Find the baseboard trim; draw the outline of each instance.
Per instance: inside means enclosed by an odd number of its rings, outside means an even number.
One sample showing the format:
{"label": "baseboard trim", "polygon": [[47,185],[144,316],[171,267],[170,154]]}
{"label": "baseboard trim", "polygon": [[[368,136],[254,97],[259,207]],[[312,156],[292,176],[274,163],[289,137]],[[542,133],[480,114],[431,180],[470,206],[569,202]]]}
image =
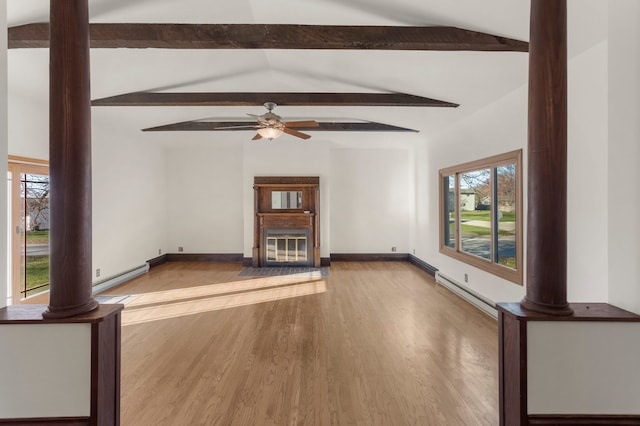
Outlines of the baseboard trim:
{"label": "baseboard trim", "polygon": [[640,415],[528,415],[528,424],[532,426],[550,426],[554,425],[561,426],[636,426],[640,424]]}
{"label": "baseboard trim", "polygon": [[149,269],[159,266],[167,262],[167,254],[163,254],[156,257],[147,261],[149,265]]}
{"label": "baseboard trim", "polygon": [[330,262],[366,262],[389,261],[408,261],[408,253],[330,253]]}
{"label": "baseboard trim", "polygon": [[145,264],[120,273],[110,277],[103,279],[92,284],[92,293],[95,295],[100,293],[106,290],[117,286],[133,279],[139,276],[144,274],[150,270],[150,267],[148,263]]}
{"label": "baseboard trim", "polygon": [[495,302],[487,298],[466,286],[443,274],[438,271],[435,278],[436,282],[446,288],[450,291],[495,319],[498,319],[498,313]]}
{"label": "baseboard trim", "polygon": [[[330,266],[332,261],[352,262],[401,261],[406,261],[413,264],[433,277],[439,269],[411,254],[403,253],[333,253],[328,257],[321,257],[321,266],[326,267]],[[252,257],[244,257],[243,254],[225,254],[203,253],[199,254],[183,253],[168,253],[156,257],[147,261],[150,269],[161,265],[168,262],[238,262],[247,267],[253,266]]]}
{"label": "baseboard trim", "polygon": [[226,262],[243,263],[243,254],[229,253],[216,254],[208,253],[168,253],[166,256],[166,261],[171,262]]}
{"label": "baseboard trim", "polygon": [[6,424],[7,425],[34,426],[43,425],[78,426],[86,426],[91,424],[91,418],[87,417],[58,417],[54,418],[28,418],[6,419],[0,419],[0,425]]}
{"label": "baseboard trim", "polygon": [[[387,261],[408,261],[433,276],[438,269],[412,255],[405,253],[333,253],[328,257],[321,257],[321,266],[326,267],[330,266],[332,261],[356,262],[360,261],[364,262]],[[253,266],[251,257],[244,257],[243,254],[225,254],[203,253],[198,254],[186,253],[167,253],[148,260],[150,269],[156,267],[168,262],[237,262],[248,267]]]}
{"label": "baseboard trim", "polygon": [[434,278],[438,269],[424,261],[412,254],[409,254],[407,261],[412,264],[416,266]]}

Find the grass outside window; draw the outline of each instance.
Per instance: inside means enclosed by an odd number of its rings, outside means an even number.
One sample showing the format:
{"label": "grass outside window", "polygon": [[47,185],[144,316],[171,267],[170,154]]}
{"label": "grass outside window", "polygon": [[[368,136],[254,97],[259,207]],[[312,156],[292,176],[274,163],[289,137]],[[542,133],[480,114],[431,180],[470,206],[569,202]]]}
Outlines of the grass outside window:
{"label": "grass outside window", "polygon": [[[48,284],[50,280],[49,275],[49,254],[42,254],[30,255],[28,248],[24,260],[25,288],[26,292],[25,297],[31,296],[49,289],[48,285],[41,287],[44,284]],[[49,230],[43,230],[39,231],[28,231],[24,234],[27,247],[32,246],[48,246],[49,242]]]}

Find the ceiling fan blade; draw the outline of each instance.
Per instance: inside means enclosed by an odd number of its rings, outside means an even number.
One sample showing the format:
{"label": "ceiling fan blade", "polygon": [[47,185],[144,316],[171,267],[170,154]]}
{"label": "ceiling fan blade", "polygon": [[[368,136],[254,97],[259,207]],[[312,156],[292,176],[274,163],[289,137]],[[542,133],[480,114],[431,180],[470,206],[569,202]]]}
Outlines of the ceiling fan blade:
{"label": "ceiling fan blade", "polygon": [[242,126],[234,126],[216,127],[212,129],[215,130],[219,130],[238,129],[252,129],[259,128],[259,126],[255,125],[244,125]]}
{"label": "ceiling fan blade", "polygon": [[309,139],[311,136],[307,134],[301,132],[285,127],[284,129],[283,127],[283,132],[293,136],[301,138],[307,140],[305,139]]}
{"label": "ceiling fan blade", "polygon": [[257,134],[251,139],[253,140],[257,140],[262,139],[262,137],[259,133],[255,133]]}
{"label": "ceiling fan blade", "polygon": [[319,125],[317,121],[313,120],[309,120],[305,121],[288,121],[284,123],[286,127],[319,127]]}

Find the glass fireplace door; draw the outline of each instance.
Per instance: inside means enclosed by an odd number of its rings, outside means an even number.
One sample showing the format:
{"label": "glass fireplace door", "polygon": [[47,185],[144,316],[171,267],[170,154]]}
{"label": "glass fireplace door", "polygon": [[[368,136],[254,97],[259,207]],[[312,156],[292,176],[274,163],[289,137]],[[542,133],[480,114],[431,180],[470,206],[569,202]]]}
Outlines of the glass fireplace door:
{"label": "glass fireplace door", "polygon": [[266,262],[268,266],[289,265],[310,265],[309,254],[308,236],[306,230],[267,230],[265,238]]}

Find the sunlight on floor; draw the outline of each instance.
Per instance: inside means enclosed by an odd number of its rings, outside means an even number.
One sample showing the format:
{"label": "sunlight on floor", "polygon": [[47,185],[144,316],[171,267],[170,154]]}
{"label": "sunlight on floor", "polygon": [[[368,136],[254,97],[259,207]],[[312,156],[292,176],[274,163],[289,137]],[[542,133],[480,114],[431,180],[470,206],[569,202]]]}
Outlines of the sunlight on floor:
{"label": "sunlight on floor", "polygon": [[172,318],[278,300],[322,293],[326,292],[326,282],[318,277],[289,275],[209,285],[131,295],[135,298],[127,305],[122,317],[122,325],[124,326]]}

